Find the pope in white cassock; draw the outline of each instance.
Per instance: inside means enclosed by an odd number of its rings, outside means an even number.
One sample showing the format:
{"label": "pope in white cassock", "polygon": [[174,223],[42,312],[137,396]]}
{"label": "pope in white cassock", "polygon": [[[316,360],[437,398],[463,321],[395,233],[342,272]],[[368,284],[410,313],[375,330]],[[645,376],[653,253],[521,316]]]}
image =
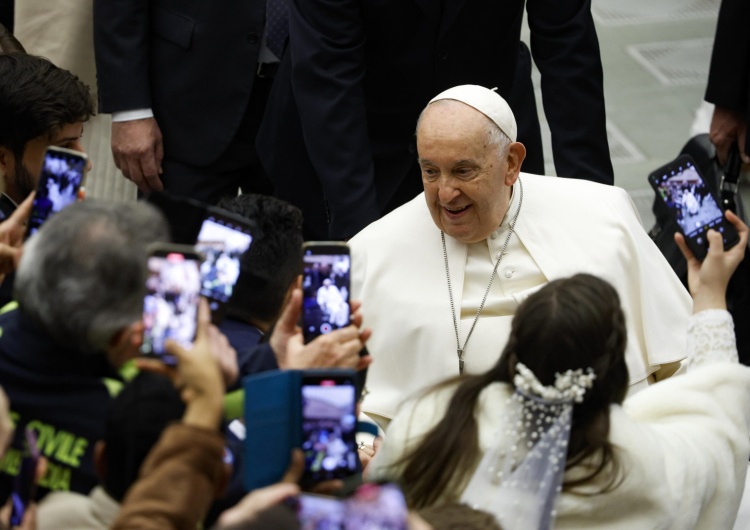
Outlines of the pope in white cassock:
{"label": "pope in white cassock", "polygon": [[363,410],[384,428],[407,397],[459,372],[480,373],[494,365],[506,343],[513,315],[521,301],[550,281],[585,271],[613,283],[622,301],[628,331],[626,355],[632,389],[669,376],[677,370],[686,350],[685,330],[691,310],[691,298],[642,227],[636,210],[625,190],[586,181],[521,173],[526,148],[516,141],[516,122],[508,105],[497,93],[482,87],[467,85],[446,90],[431,101],[423,112],[417,127],[417,146],[425,193],[364,229],[349,242],[352,254],[352,293],[366,307],[364,325],[374,330],[367,348],[375,360],[369,370]]}

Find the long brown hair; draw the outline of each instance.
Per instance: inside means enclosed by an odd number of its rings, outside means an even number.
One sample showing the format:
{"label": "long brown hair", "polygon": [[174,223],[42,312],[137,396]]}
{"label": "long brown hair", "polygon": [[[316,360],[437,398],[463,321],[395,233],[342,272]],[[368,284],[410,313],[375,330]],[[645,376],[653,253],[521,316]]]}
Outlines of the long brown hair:
{"label": "long brown hair", "polygon": [[609,441],[609,405],[623,401],[627,391],[628,373],[625,361],[626,327],[616,290],[605,281],[587,274],[579,274],[569,278],[551,282],[521,304],[514,318],[508,342],[497,364],[484,374],[454,378],[429,389],[428,394],[459,383],[442,420],[393,466],[403,467],[402,478],[407,499],[411,507],[418,508],[432,505],[446,492],[460,493],[481,458],[475,410],[479,396],[483,389],[495,382],[512,383],[517,362],[521,362],[531,369],[543,385],[554,384],[555,374],[571,369],[592,368],[596,375],[593,387],[586,392],[583,402],[574,406],[566,470],[593,456],[593,463],[587,462],[586,472],[578,478],[563,485],[569,491],[589,482],[606,470],[611,473],[602,490],[617,487],[619,470],[613,448]]}

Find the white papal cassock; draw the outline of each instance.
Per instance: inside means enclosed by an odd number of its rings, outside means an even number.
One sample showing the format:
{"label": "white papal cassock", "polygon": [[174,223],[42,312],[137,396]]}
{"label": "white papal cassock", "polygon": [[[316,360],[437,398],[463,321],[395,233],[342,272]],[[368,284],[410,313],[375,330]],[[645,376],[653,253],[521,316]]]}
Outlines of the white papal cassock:
{"label": "white papal cassock", "polygon": [[[685,331],[692,304],[687,292],[643,228],[634,205],[623,189],[585,181],[520,173],[523,186],[523,201],[518,181],[514,186],[511,204],[501,226],[487,240],[473,244],[463,244],[446,235],[446,246],[454,301],[460,314],[459,333],[462,346],[487,286],[495,261],[506,239],[509,223],[521,201],[517,224],[500,265],[481,316],[465,349],[465,372],[474,374],[488,369],[496,362],[506,343],[515,309],[527,297],[549,281],[583,272],[597,275],[613,284],[621,299],[628,330],[627,361],[632,387],[644,386],[648,377],[667,364],[682,360],[686,349]],[[440,232],[432,220],[423,194],[367,227],[351,239],[353,298],[363,301],[364,325],[372,328],[374,334],[366,346],[375,360],[369,370],[363,410],[384,427],[405,399],[431,385],[458,373],[458,358]]]}

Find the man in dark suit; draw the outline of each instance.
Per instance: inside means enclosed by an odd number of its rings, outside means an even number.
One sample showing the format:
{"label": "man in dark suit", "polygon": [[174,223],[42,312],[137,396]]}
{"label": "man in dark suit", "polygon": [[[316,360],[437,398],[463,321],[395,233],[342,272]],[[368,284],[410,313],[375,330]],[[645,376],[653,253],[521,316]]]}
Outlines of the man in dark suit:
{"label": "man in dark suit", "polygon": [[746,133],[747,124],[750,119],[750,34],[746,25],[750,19],[750,4],[745,0],[723,0],[720,8],[705,100],[716,104],[710,128],[710,138],[716,147],[719,160],[723,163],[726,159],[731,144],[737,141],[744,163],[750,163],[750,140]]}
{"label": "man in dark suit", "polygon": [[[747,125],[750,118],[750,34],[747,27],[750,16],[750,3],[746,0],[723,0],[720,7],[705,99],[715,105],[709,133],[710,140],[714,144],[719,161],[725,165],[731,145],[736,141],[743,164],[750,164],[750,138],[747,134]],[[735,322],[735,332],[739,357],[743,364],[750,365],[750,331],[746,324],[750,318],[750,262],[746,259],[740,265],[734,275],[728,289],[728,308]],[[749,213],[745,202],[745,223]],[[744,189],[745,184],[741,182],[740,191]]]}
{"label": "man in dark suit", "polygon": [[0,24],[4,25],[9,31],[13,31],[14,13],[14,0],[2,0],[0,3]]}
{"label": "man in dark suit", "polygon": [[[529,51],[519,43],[525,0],[345,0],[292,0],[290,12],[290,48],[280,68],[257,143],[262,162],[280,196],[304,210],[307,238],[348,238],[385,213],[411,199],[422,190],[414,139],[415,124],[420,111],[434,94],[454,85],[473,84],[498,88],[499,93],[510,101],[521,121],[519,139],[533,153],[542,153],[531,82]],[[528,0],[532,54],[542,74],[545,108],[551,126],[556,167],[559,175],[613,183],[613,175],[606,136],[600,55],[588,0]],[[525,164],[524,171],[544,172],[540,154],[534,167]]]}
{"label": "man in dark suit", "polygon": [[223,196],[236,195],[237,189],[271,194],[272,188],[260,171],[254,149],[255,135],[265,108],[265,103],[283,46],[272,52],[266,44],[264,31],[266,0],[191,2],[180,0],[95,0],[94,11],[96,60],[101,112],[113,113],[112,147],[117,167],[144,192],[164,189],[214,204]]}

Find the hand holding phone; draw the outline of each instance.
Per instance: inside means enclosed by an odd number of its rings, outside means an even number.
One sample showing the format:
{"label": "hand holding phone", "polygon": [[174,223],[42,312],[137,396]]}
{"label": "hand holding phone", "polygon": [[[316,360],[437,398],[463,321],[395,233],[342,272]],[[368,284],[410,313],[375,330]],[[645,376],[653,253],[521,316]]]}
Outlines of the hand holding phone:
{"label": "hand holding phone", "polygon": [[304,373],[301,386],[302,448],[305,458],[305,466],[301,481],[304,488],[325,481],[343,479],[356,475],[360,470],[360,464],[356,446],[356,405],[355,376],[349,371],[338,372],[328,371],[317,374],[313,371]]}
{"label": "hand holding phone", "polygon": [[76,201],[84,181],[88,158],[84,153],[50,145],[46,150],[28,224],[27,237],[36,233],[45,221],[50,217]]}
{"label": "hand holding phone", "polygon": [[693,298],[694,312],[706,309],[725,309],[727,287],[731,278],[745,254],[748,237],[748,227],[741,221],[737,215],[728,210],[725,214],[727,219],[736,229],[740,238],[739,243],[728,250],[722,250],[722,239],[720,234],[711,232],[706,234],[710,244],[708,252],[702,263],[698,261],[687,246],[684,236],[680,233],[675,234],[675,241],[686,259],[688,268],[688,287]]}
{"label": "hand holding phone", "polygon": [[167,364],[176,364],[176,358],[166,351],[165,344],[168,339],[176,340],[183,348],[189,348],[195,339],[197,330],[198,308],[200,297],[200,255],[191,247],[158,244],[151,246],[149,251],[148,266],[149,275],[146,283],[147,293],[144,299],[143,313],[144,337],[141,350],[144,355],[157,357]]}
{"label": "hand holding phone", "polygon": [[[201,299],[198,308],[198,323],[195,341],[186,348],[180,342],[173,341],[167,346],[169,353],[174,359],[173,366],[168,366],[164,361],[164,356],[141,357],[134,360],[138,370],[159,373],[168,377],[179,390],[182,400],[187,404],[182,419],[182,423],[210,430],[218,429],[223,416],[226,374],[221,359],[226,356],[234,358],[236,371],[236,354],[226,340],[210,322],[210,313],[207,302]],[[212,335],[215,331],[223,340],[217,343]]]}
{"label": "hand holding phone", "polygon": [[252,242],[251,227],[243,218],[222,212],[215,208],[211,208],[202,224],[196,244],[196,249],[204,258],[201,267],[201,294],[208,299],[215,323],[220,320],[225,307],[232,297],[234,287],[240,274],[240,258],[248,249]]}
{"label": "hand holding phone", "polygon": [[739,240],[737,230],[726,220],[717,200],[711,192],[690,155],[681,155],[672,162],[652,172],[648,178],[658,197],[662,200],[684,237],[687,245],[698,260],[703,261],[708,250],[708,242],[706,234],[709,229],[714,229],[722,235],[724,248],[728,249],[737,244]]}
{"label": "hand holding phone", "polygon": [[36,481],[37,467],[40,457],[40,452],[37,446],[37,438],[34,431],[27,428],[25,432],[23,455],[19,472],[14,481],[14,485],[11,495],[11,511],[10,522],[11,526],[16,526],[21,525],[29,505],[34,499],[36,492]]}
{"label": "hand holding phone", "polygon": [[349,249],[346,244],[337,242],[308,242],[303,245],[303,305],[302,326],[305,343],[309,342],[318,336],[349,325],[351,320],[349,300],[350,292],[350,277],[351,263]]}

